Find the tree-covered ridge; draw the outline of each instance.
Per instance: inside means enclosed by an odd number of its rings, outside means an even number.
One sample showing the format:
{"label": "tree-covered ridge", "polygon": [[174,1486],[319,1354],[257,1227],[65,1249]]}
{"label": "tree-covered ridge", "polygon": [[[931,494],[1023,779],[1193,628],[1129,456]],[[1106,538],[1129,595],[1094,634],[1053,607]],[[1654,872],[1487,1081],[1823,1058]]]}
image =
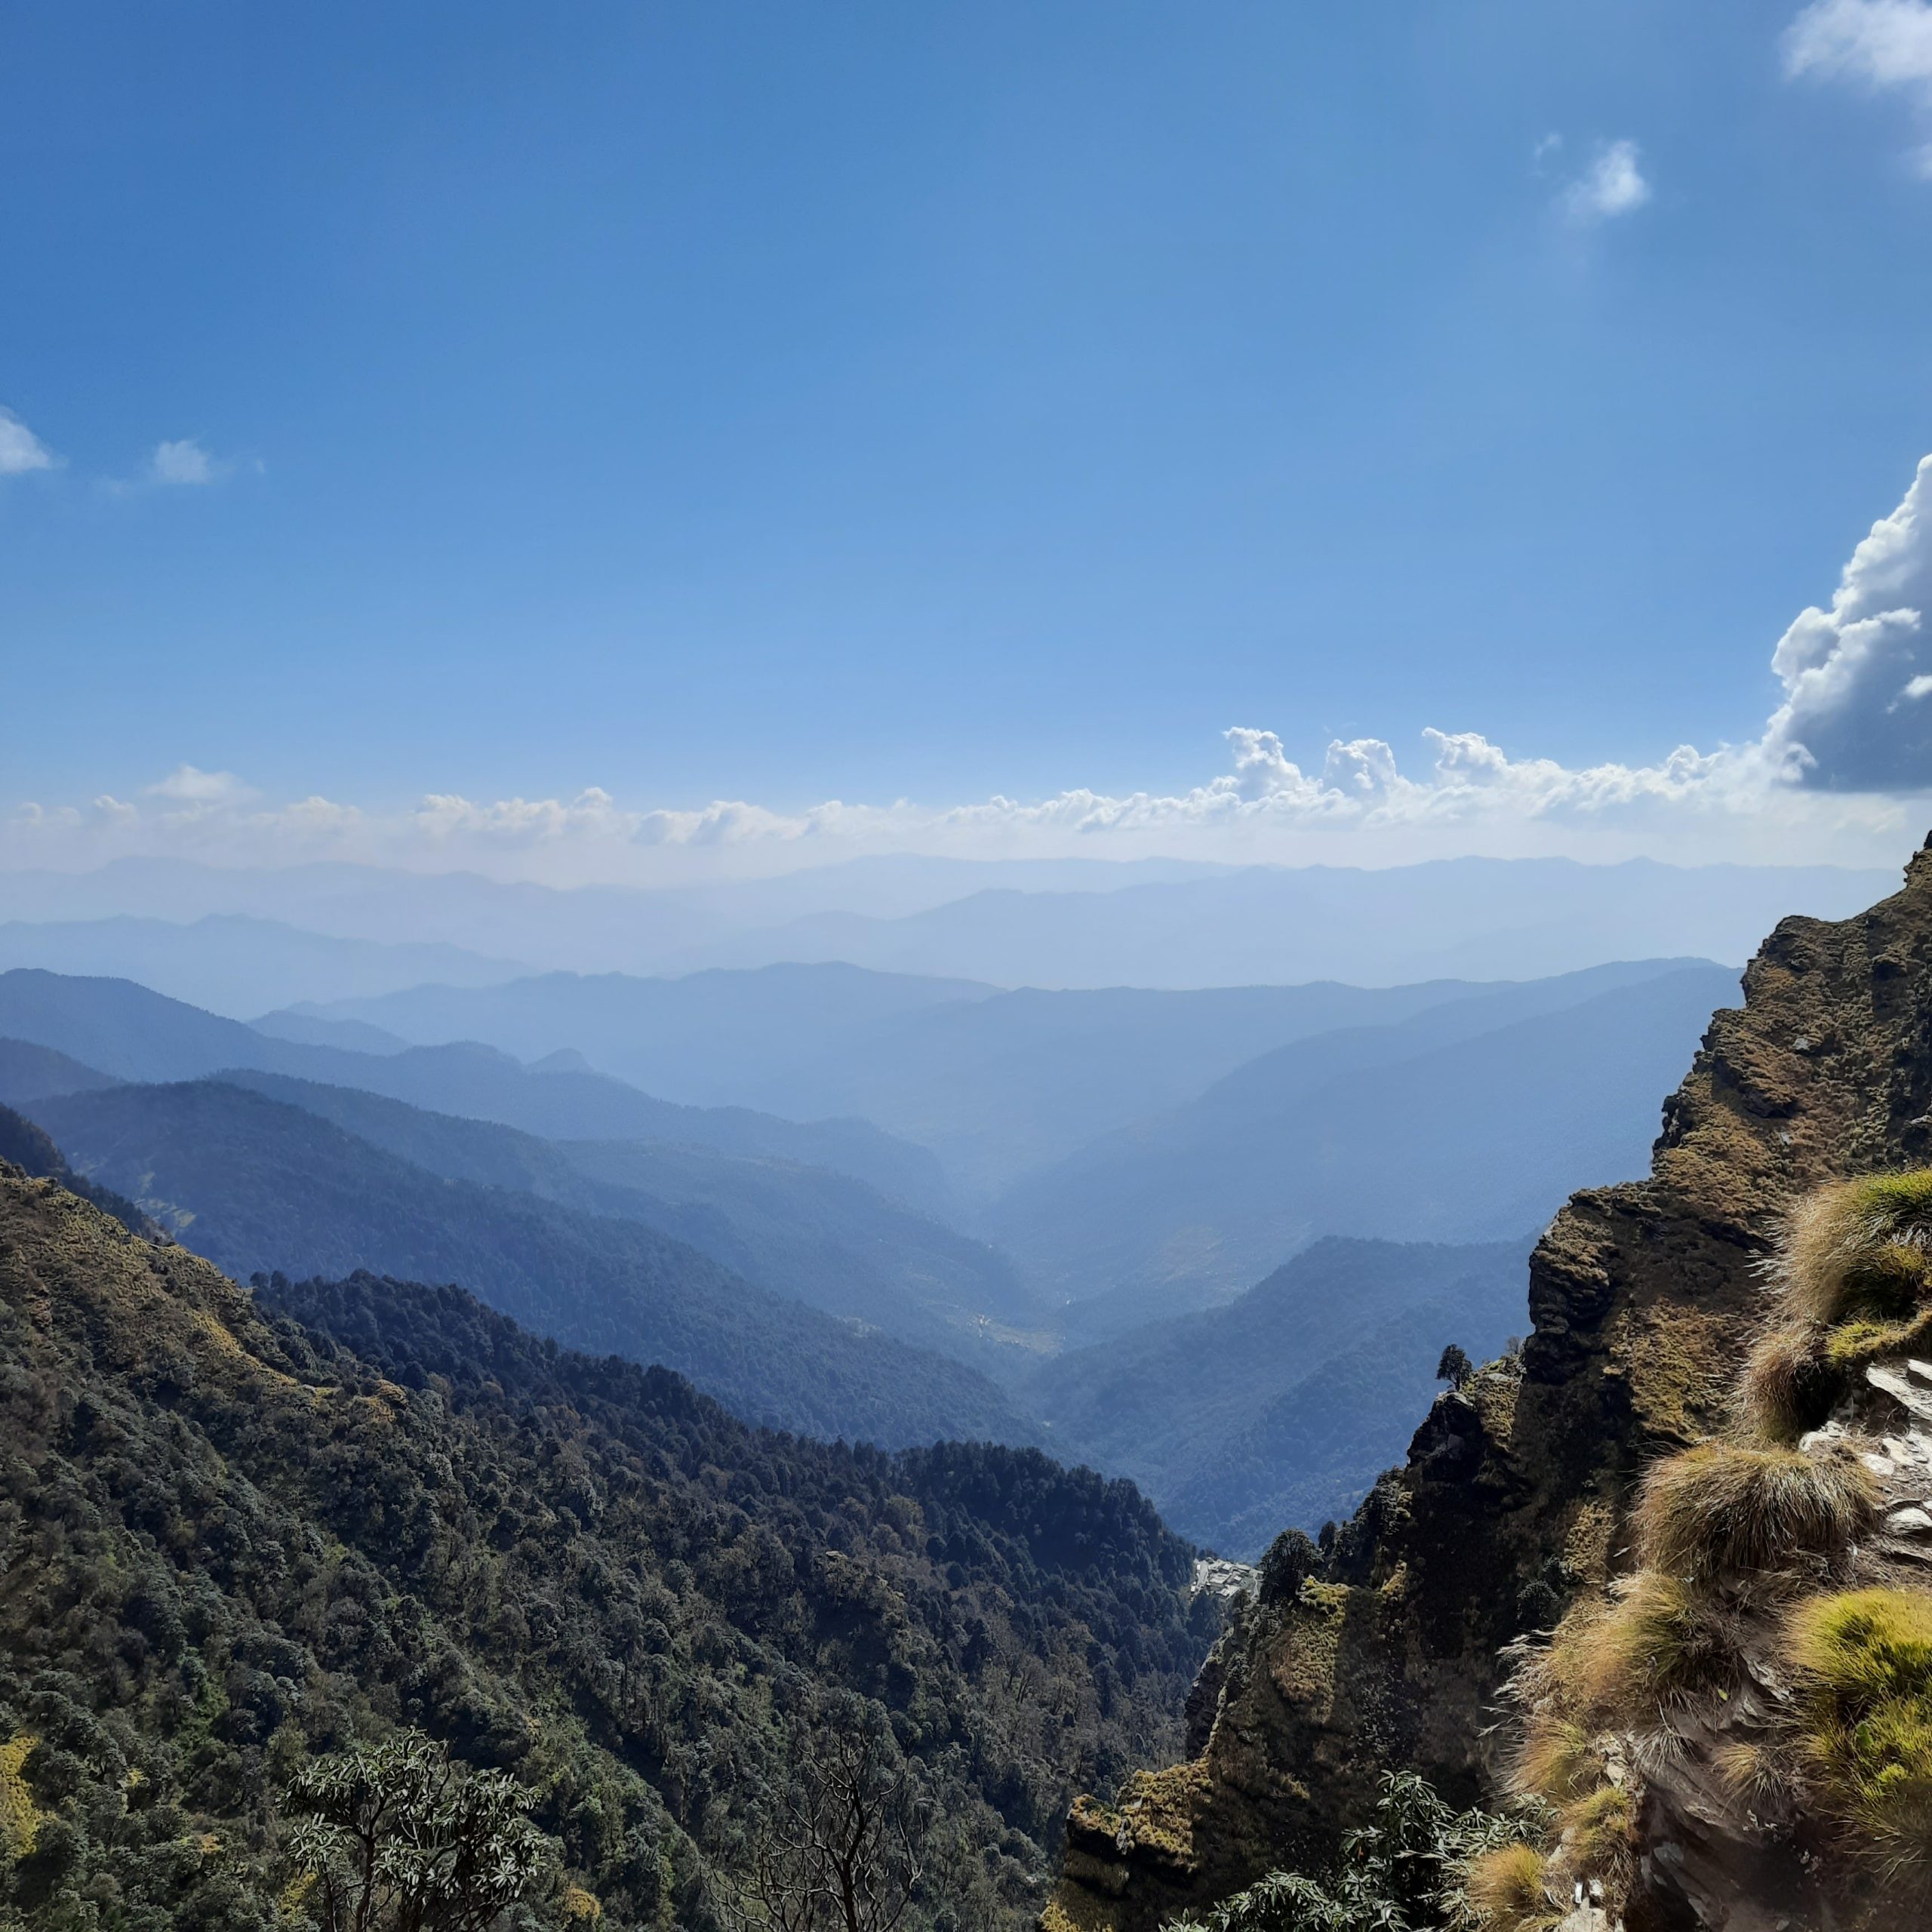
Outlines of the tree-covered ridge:
{"label": "tree-covered ridge", "polygon": [[669,1373],[556,1351],[463,1294],[375,1279],[272,1289],[275,1315],[186,1250],[140,1241],[67,1190],[9,1168],[0,1172],[0,1922],[90,1928],[251,1927],[303,1923],[275,1832],[276,1795],[312,1757],[403,1724],[427,1730],[468,1767],[508,1769],[608,1926],[707,1927],[712,1879],[739,1870],[772,1792],[783,1789],[827,1687],[845,1684],[875,1703],[940,1820],[942,1876],[912,1923],[1017,1927],[1032,1913],[1066,1797],[1175,1748],[1180,1702],[1209,1637],[1210,1611],[1183,1596],[1190,1554],[1133,1490],[1023,1452],[959,1444],[896,1457],[749,1430]]}
{"label": "tree-covered ridge", "polygon": [[1026,1441],[1035,1432],[987,1377],[964,1364],[835,1317],[753,1283],[660,1229],[517,1191],[439,1176],[301,1108],[219,1080],[156,1086],[129,1085],[35,1103],[32,1112],[83,1172],[139,1200],[186,1244],[239,1278],[260,1270],[346,1275],[361,1267],[420,1280],[459,1281],[494,1307],[568,1345],[672,1365],[749,1420],[827,1436],[862,1436],[893,1447],[947,1436]]}

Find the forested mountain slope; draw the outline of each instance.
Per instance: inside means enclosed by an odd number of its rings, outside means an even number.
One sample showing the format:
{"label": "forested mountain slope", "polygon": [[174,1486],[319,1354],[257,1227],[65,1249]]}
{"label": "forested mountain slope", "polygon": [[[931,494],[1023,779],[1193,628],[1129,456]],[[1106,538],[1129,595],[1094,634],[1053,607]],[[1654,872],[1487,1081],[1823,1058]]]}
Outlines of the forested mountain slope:
{"label": "forested mountain slope", "polygon": [[0,1862],[0,1924],[254,1932],[288,1924],[271,1818],[288,1778],[313,1755],[404,1723],[429,1730],[466,1764],[511,1770],[609,1927],[714,1932],[706,1875],[730,1871],[803,1743],[816,1692],[839,1684],[877,1701],[940,1820],[944,1906],[922,1906],[909,1924],[962,1932],[1019,1927],[1037,1911],[1049,1839],[1066,1792],[1171,1747],[1179,1698],[1209,1636],[1208,1607],[1185,1599],[1191,1555],[1128,1485],[1063,1470],[1035,1453],[951,1446],[895,1457],[752,1432],[673,1375],[542,1345],[462,1293],[368,1278],[281,1291],[315,1331],[272,1314],[186,1249],[145,1243],[59,1185],[7,1167],[0,1177],[0,1749],[11,1859]]}
{"label": "forested mountain slope", "polygon": [[1313,1531],[1351,1511],[1378,1473],[1398,1459],[1435,1390],[1441,1353],[1452,1343],[1481,1359],[1527,1327],[1523,1270],[1531,1241],[1461,1246],[1327,1238],[1225,1307],[1148,1324],[1103,1344],[1070,1351],[1038,1368],[1020,1389],[1049,1423],[1054,1451],[1132,1478],[1181,1532],[1228,1556],[1253,1561],[1285,1526]]}
{"label": "forested mountain slope", "polygon": [[[1764,1268],[1784,1213],[1820,1183],[1932,1162],[1932,845],[1908,867],[1904,890],[1854,919],[1782,921],[1745,973],[1743,1008],[1717,1012],[1687,1075],[1668,1101],[1648,1179],[1575,1195],[1537,1244],[1528,1269],[1531,1331],[1519,1361],[1497,1363],[1430,1408],[1402,1468],[1372,1491],[1306,1589],[1251,1620],[1213,1675],[1213,1721],[1197,1761],[1140,1782],[1131,1814],[1097,1804],[1077,1809],[1072,1835],[1082,1875],[1048,1916],[1056,1932],[1150,1932],[1180,1906],[1221,1897],[1274,1866],[1327,1867],[1344,1830],[1369,1817],[1380,1769],[1410,1764],[1457,1799],[1500,1798],[1509,1741],[1494,1724],[1509,1644],[1593,1599],[1635,1564],[1638,1478],[1656,1460],[1721,1433],[1736,1419],[1733,1385],[1768,1306]],[[1825,1923],[1759,1912],[1746,1884],[1708,1918],[1692,1903],[1693,1852],[1683,1835],[1640,1869],[1651,1925]],[[1669,1690],[1672,1642],[1709,1640],[1690,1614],[1654,1628],[1626,1621],[1637,1675]],[[1921,1752],[1928,1651],[1921,1636],[1887,1665],[1915,1704],[1912,1738],[1875,1740],[1872,1776],[1900,1748]],[[1721,1728],[1673,1761],[1748,1795],[1750,1770],[1717,1761]],[[1923,1770],[1886,1778],[1920,1792]]]}
{"label": "forested mountain slope", "polygon": [[347,1273],[360,1268],[466,1285],[531,1328],[565,1343],[678,1368],[748,1420],[817,1433],[899,1444],[942,1437],[1026,1441],[1034,1432],[988,1380],[970,1367],[756,1287],[681,1241],[638,1223],[564,1208],[528,1195],[438,1177],[305,1111],[235,1085],[203,1082],[126,1086],[35,1103],[32,1113],[81,1171],[137,1200],[186,1243],[232,1272]]}

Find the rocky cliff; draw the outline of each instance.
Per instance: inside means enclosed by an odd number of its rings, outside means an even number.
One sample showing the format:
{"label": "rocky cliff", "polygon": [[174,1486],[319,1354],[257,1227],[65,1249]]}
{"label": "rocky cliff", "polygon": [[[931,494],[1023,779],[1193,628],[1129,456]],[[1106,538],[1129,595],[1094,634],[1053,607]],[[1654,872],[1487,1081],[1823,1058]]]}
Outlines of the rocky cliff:
{"label": "rocky cliff", "polygon": [[1413,1765],[1459,1801],[1495,1796],[1509,1747],[1497,1698],[1512,1666],[1502,1652],[1632,1567],[1631,1512],[1644,1467],[1718,1431],[1765,1300],[1764,1263],[1788,1208],[1803,1192],[1834,1179],[1932,1161],[1932,841],[1909,866],[1903,890],[1860,916],[1835,924],[1795,918],[1781,923],[1744,974],[1743,1008],[1717,1013],[1687,1079],[1666,1103],[1648,1180],[1574,1195],[1543,1237],[1530,1263],[1531,1335],[1519,1358],[1493,1364],[1434,1405],[1413,1441],[1406,1466],[1385,1477],[1327,1551],[1324,1569],[1287,1601],[1248,1604],[1226,1635],[1198,1695],[1189,1740],[1205,1740],[1191,1763],[1135,1777],[1112,1804],[1083,1798],[1069,1819],[1066,1876],[1044,1917],[1049,1932],[1148,1932],[1176,1911],[1223,1897],[1271,1868],[1325,1863],[1345,1828],[1365,1816],[1382,1767]]}

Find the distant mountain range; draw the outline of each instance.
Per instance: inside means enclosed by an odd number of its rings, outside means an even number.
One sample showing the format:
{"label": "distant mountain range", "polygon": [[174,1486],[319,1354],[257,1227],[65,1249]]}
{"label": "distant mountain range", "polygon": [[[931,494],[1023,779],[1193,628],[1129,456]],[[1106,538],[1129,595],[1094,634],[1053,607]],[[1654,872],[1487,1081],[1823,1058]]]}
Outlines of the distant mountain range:
{"label": "distant mountain range", "polygon": [[270,869],[208,866],[179,859],[125,858],[84,874],[30,872],[0,873],[0,902],[14,919],[40,921],[94,921],[119,915],[190,922],[211,915],[242,915],[296,925],[317,934],[396,944],[445,943],[491,957],[509,951],[537,968],[644,972],[685,969],[703,949],[738,934],[833,911],[889,919],[918,913],[989,888],[1044,891],[1108,891],[1127,884],[1200,878],[1226,869],[1183,860],[1030,860],[979,861],[908,855],[878,855],[771,876],[655,888],[591,886],[565,888],[497,881],[471,872],[423,873],[332,861]]}
{"label": "distant mountain range", "polygon": [[[1048,1295],[1064,1299],[1192,1281],[1232,1294],[1320,1232],[1488,1239],[1545,1219],[1574,1186],[1638,1171],[1655,1132],[1649,1101],[1663,1072],[1681,1071],[1711,1011],[1735,995],[1736,973],[1705,962],[1664,960],[1617,964],[1519,985],[1447,981],[1379,989],[1327,984],[1160,992],[1132,989],[1011,992],[829,965],[706,973],[675,980],[551,974],[475,989],[430,988],[329,1008],[356,1024],[416,1039],[481,1038],[525,1055],[574,1045],[594,1063],[655,1089],[801,1118],[861,1117],[937,1155],[961,1201],[921,1198],[1009,1247]],[[1375,1106],[1389,1109],[1391,1134],[1417,1144],[1417,1182],[1395,1206],[1400,1229],[1377,1220]],[[1435,1067],[1423,1057],[1535,1018],[1588,1007],[1575,1021]],[[1449,1180],[1439,1169],[1497,1132],[1523,1154]],[[1596,1007],[1604,994],[1666,978],[1672,990]],[[1600,1067],[1620,1103],[1605,1105],[1592,1088]]]}
{"label": "distant mountain range", "polygon": [[1138,1319],[1225,1299],[1323,1233],[1459,1242],[1505,1238],[1545,1223],[1572,1190],[1641,1172],[1659,1128],[1654,1097],[1687,1066],[1715,1008],[1736,1002],[1738,975],[1727,968],[1654,963],[1604,968],[1443,1004],[1388,1026],[1337,1029],[1253,1060],[1183,1106],[1093,1143],[1065,1161],[1020,1182],[994,1205],[986,1225],[1051,1295],[1124,1299]]}
{"label": "distant mountain range", "polygon": [[[515,957],[538,969],[678,974],[707,967],[840,961],[903,974],[1013,986],[1177,987],[1289,984],[1326,978],[1386,986],[1441,978],[1527,980],[1618,959],[1685,953],[1740,962],[1785,913],[1840,917],[1890,887],[1890,874],[1823,867],[1672,866],[1644,860],[1602,866],[1562,860],[1455,860],[1380,869],[1207,866],[1176,860],[975,862],[879,856],[768,878],[648,890],[597,887],[561,890],[460,873],[421,875],[337,863],[257,871],[128,859],[86,875],[0,874],[0,900],[13,920],[75,922],[117,916],[189,922],[212,915],[245,915],[339,939],[456,947],[490,961]],[[72,956],[67,970],[109,974],[128,970],[125,959]]]}
{"label": "distant mountain range", "polygon": [[[1666,958],[1518,983],[1012,992],[835,965],[711,972],[678,980],[540,974],[491,988],[414,990],[345,1014],[289,1014],[251,1028],[118,980],[0,973],[0,1098],[23,1106],[78,1168],[235,1271],[451,1279],[560,1341],[677,1367],[752,1420],[898,1444],[951,1433],[1054,1446],[1140,1480],[1189,1533],[1228,1552],[1251,1552],[1263,1527],[1343,1512],[1399,1444],[1446,1342],[1491,1353],[1522,1325],[1524,1242],[1571,1189],[1640,1171],[1656,1128],[1652,1099],[1687,1064],[1713,1009],[1735,997],[1730,969]],[[823,1118],[666,1100],[586,1063],[592,1052],[663,1074],[706,1066]],[[405,1044],[439,1020],[488,1026],[539,1058],[530,1063],[476,1040]]]}
{"label": "distant mountain range", "polygon": [[1889,885],[1890,875],[1827,868],[1675,867],[1644,860],[1596,866],[1567,860],[1469,858],[1370,871],[1319,867],[1254,867],[1092,892],[989,889],[918,912],[888,918],[835,910],[718,941],[671,961],[673,968],[836,960],[892,972],[964,977],[1008,986],[1174,988],[1291,983],[1324,979],[1386,986],[1443,977],[1512,980],[1548,977],[1611,961],[1673,953],[1742,961],[1777,919],[1793,911],[1841,917]]}
{"label": "distant mountain range", "polygon": [[535,1195],[565,1208],[641,1222],[685,1241],[764,1287],[970,1360],[993,1353],[998,1333],[1046,1330],[1051,1315],[998,1251],[889,1201],[860,1180],[795,1162],[747,1158],[663,1140],[548,1140],[492,1123],[432,1112],[370,1093],[260,1072],[233,1072],[223,1079],[296,1106],[439,1177]]}
{"label": "distant mountain range", "polygon": [[397,944],[318,934],[279,921],[235,915],[210,915],[191,922],[123,915],[83,921],[30,923],[15,918],[0,924],[0,970],[35,967],[63,974],[125,978],[212,1011],[239,1019],[312,999],[378,995],[432,981],[464,987],[511,979],[528,970],[515,961],[486,957],[445,943]]}
{"label": "distant mountain range", "polygon": [[855,1176],[891,1195],[916,1203],[943,1203],[950,1189],[931,1154],[859,1120],[792,1122],[743,1109],[705,1109],[672,1104],[587,1069],[574,1054],[555,1056],[549,1064],[528,1067],[499,1051],[472,1042],[393,1053],[370,1053],[277,1038],[122,980],[70,977],[25,969],[0,974],[0,1035],[55,1048],[85,1066],[126,1080],[177,1081],[240,1068],[362,1089],[433,1110],[498,1122],[555,1139],[657,1139],[709,1146],[747,1157],[792,1160]]}
{"label": "distant mountain range", "polygon": [[[335,1021],[421,1042],[481,1040],[526,1058],[573,1048],[605,1071],[686,1102],[742,1104],[795,1118],[862,1117],[932,1149],[968,1193],[992,1192],[1106,1134],[1192,1097],[1212,1081],[1273,1047],[1339,1027],[1387,1023],[1489,989],[1460,982],[1372,990],[1333,984],[1171,991],[1017,992],[826,964],[701,973],[676,980],[549,974],[481,989],[433,987],[325,1008]],[[315,1013],[269,1016],[260,1023],[275,1030],[325,1017]]]}

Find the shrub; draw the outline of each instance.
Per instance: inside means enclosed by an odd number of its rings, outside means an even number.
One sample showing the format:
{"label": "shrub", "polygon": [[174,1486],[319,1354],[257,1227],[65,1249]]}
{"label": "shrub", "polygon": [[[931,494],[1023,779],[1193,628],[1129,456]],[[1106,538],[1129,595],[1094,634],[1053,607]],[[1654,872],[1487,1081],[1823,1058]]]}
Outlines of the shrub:
{"label": "shrub", "polygon": [[1916,1592],[1871,1588],[1810,1598],[1792,1613],[1785,1630],[1785,1657],[1798,1686],[1799,1756],[1821,1810],[1838,1827],[1850,1848],[1894,1874],[1921,1875],[1932,1847],[1932,1596]]}
{"label": "shrub", "polygon": [[1486,1932],[1543,1932],[1559,1924],[1562,1915],[1555,1909],[1546,1885],[1545,1857],[1531,1845],[1520,1842],[1486,1850],[1470,1861],[1465,1877],[1465,1890]]}
{"label": "shrub", "polygon": [[1776,1269],[1787,1308],[1797,1316],[1830,1325],[1858,1311],[1897,1319],[1914,1306],[1932,1272],[1926,1249],[1932,1240],[1932,1169],[1871,1176],[1822,1188],[1806,1198],[1790,1215]]}
{"label": "shrub", "polygon": [[1794,1450],[1710,1443],[1654,1466],[1645,1478],[1636,1512],[1640,1537],[1648,1562],[1669,1574],[1698,1583],[1780,1569],[1803,1557],[1835,1561],[1870,1526],[1876,1512],[1876,1492],[1870,1475],[1848,1454],[1807,1455]]}

